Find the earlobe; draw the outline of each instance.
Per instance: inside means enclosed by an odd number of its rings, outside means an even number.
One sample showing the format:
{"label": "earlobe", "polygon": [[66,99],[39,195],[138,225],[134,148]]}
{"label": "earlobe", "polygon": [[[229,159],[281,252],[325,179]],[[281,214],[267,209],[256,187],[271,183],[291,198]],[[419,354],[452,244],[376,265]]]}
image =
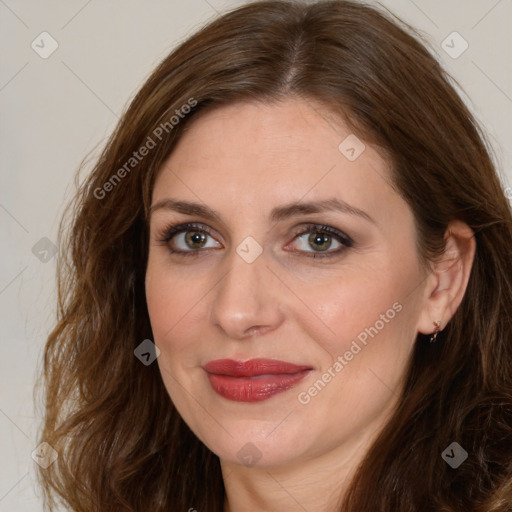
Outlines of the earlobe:
{"label": "earlobe", "polygon": [[424,306],[418,321],[418,332],[428,335],[436,335],[445,328],[462,302],[469,280],[476,250],[476,243],[473,231],[468,225],[460,221],[452,221],[447,228],[445,236],[445,251],[440,261],[434,264],[430,274],[426,280]]}

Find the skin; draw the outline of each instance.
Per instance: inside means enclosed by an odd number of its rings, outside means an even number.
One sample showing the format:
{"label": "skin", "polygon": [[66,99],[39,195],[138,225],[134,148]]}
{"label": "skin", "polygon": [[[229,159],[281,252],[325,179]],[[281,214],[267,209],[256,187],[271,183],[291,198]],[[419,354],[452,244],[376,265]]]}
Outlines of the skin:
{"label": "skin", "polygon": [[[146,280],[147,301],[155,342],[161,352],[157,360],[166,389],[183,418],[200,440],[220,457],[227,495],[225,511],[284,510],[335,511],[352,473],[395,407],[402,386],[406,365],[418,333],[431,334],[434,330],[433,321],[440,320],[442,330],[458,308],[466,288],[475,249],[473,232],[457,220],[448,227],[446,258],[429,272],[421,268],[415,245],[415,229],[411,209],[389,185],[391,176],[388,164],[369,143],[356,161],[349,161],[337,147],[352,131],[315,103],[293,98],[275,104],[247,103],[229,105],[207,113],[191,125],[159,173],[154,186],[150,224],[150,246]],[[249,403],[229,401],[214,392],[201,365],[224,357],[243,361],[258,357],[276,359],[313,367],[313,371],[295,387],[261,402]],[[348,349],[361,332],[374,325],[397,301],[402,307],[361,349],[307,404],[299,402],[299,394],[308,390]],[[328,211],[296,216],[277,222],[268,219],[272,208],[295,201],[318,201],[335,197],[366,212],[374,221],[346,213]],[[314,228],[295,239],[297,229],[310,223],[332,226],[353,238],[355,245],[328,259],[311,258],[310,254],[336,251],[342,244],[327,236],[327,252],[308,242],[308,236],[318,232]],[[180,235],[168,242],[161,241],[167,227],[187,222],[199,223],[212,229],[203,248]],[[167,198],[200,203],[217,211],[220,221],[156,206]],[[250,235],[264,251],[250,264],[235,250]],[[259,461],[250,466],[236,454],[245,447]],[[190,257],[171,253],[171,248],[198,252]]]}

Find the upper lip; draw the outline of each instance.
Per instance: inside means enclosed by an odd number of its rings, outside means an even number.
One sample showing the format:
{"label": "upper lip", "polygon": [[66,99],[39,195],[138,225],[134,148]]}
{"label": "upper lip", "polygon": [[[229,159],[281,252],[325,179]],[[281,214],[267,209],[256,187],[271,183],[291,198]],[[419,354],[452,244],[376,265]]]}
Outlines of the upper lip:
{"label": "upper lip", "polygon": [[313,368],[305,365],[298,365],[278,360],[257,358],[249,360],[244,362],[228,359],[213,360],[205,364],[203,367],[208,373],[237,377],[249,377],[263,375],[294,374],[306,370],[310,370]]}

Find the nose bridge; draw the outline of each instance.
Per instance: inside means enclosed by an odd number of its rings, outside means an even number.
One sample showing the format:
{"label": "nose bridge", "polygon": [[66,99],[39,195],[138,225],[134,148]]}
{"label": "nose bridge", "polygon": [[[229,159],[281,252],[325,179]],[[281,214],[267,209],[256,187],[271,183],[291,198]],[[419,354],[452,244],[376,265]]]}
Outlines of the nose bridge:
{"label": "nose bridge", "polygon": [[221,284],[223,298],[231,298],[248,302],[252,302],[256,303],[258,298],[258,283],[263,277],[262,268],[264,265],[264,258],[261,256],[251,263],[244,261],[234,249],[229,259],[229,271],[225,278]]}
{"label": "nose bridge", "polygon": [[235,338],[243,337],[255,328],[264,329],[275,326],[279,319],[278,305],[272,297],[269,286],[276,285],[271,278],[272,274],[267,267],[266,257],[262,252],[254,258],[256,248],[250,240],[245,240],[237,247],[233,247],[227,261],[227,272],[216,287],[211,315],[212,322],[217,325],[229,336]]}

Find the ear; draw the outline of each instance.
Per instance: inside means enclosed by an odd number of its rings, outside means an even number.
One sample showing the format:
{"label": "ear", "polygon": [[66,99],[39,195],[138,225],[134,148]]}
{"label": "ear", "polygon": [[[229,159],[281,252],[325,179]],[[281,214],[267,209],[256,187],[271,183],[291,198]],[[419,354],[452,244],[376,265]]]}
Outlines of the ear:
{"label": "ear", "polygon": [[424,293],[424,305],[418,320],[417,330],[423,334],[432,334],[435,330],[434,322],[440,320],[440,331],[444,329],[451,319],[462,301],[468,282],[476,250],[476,243],[472,229],[466,224],[460,221],[452,221],[448,226],[444,237],[445,243],[445,251],[440,261],[434,265],[427,278]]}

